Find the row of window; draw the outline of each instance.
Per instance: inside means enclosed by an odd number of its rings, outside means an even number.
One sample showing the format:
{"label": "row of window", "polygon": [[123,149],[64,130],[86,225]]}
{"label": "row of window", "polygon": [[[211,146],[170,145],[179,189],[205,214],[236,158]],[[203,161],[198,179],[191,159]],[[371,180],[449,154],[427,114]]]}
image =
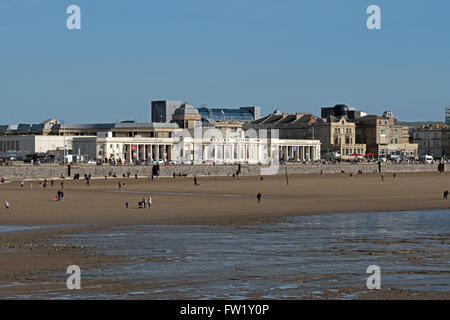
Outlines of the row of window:
{"label": "row of window", "polygon": [[[345,144],[353,144],[353,139],[349,137],[346,137],[345,140]],[[336,145],[340,145],[342,143],[342,139],[340,138],[335,138],[334,144]]]}
{"label": "row of window", "polygon": [[344,156],[345,155],[351,155],[355,153],[362,155],[364,155],[364,149],[362,148],[346,148],[342,150]]}
{"label": "row of window", "polygon": [[335,134],[342,134],[346,133],[348,134],[352,134],[352,128],[335,128]]}
{"label": "row of window", "polygon": [[0,152],[14,151],[18,151],[19,149],[19,141],[0,141]]}

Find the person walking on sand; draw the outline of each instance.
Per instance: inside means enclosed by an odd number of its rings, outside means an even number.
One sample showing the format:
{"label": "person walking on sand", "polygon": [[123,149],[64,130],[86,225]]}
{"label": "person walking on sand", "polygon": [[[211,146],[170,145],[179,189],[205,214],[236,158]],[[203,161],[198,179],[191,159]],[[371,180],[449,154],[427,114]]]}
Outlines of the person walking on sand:
{"label": "person walking on sand", "polygon": [[145,196],[142,201],[143,205],[144,210],[146,207],[147,202],[145,198]]}
{"label": "person walking on sand", "polygon": [[446,199],[444,200],[448,199],[449,191],[447,190],[445,190],[443,195],[443,199]]}
{"label": "person walking on sand", "polygon": [[381,175],[381,180],[384,181],[384,174]]}
{"label": "person walking on sand", "polygon": [[122,185],[120,181],[118,183],[118,190],[121,190]]}
{"label": "person walking on sand", "polygon": [[150,209],[152,204],[152,200],[150,196],[149,195],[148,202],[148,208]]}
{"label": "person walking on sand", "polygon": [[262,194],[259,192],[257,195],[257,201],[258,203],[261,202]]}
{"label": "person walking on sand", "polygon": [[31,183],[30,186],[30,191],[32,191],[33,187]]}
{"label": "person walking on sand", "polygon": [[21,188],[25,187],[24,186],[24,181],[22,180],[21,184]]}
{"label": "person walking on sand", "polygon": [[5,201],[5,208],[8,209],[9,209],[9,205],[8,201]]}
{"label": "person walking on sand", "polygon": [[198,185],[198,180],[196,176],[194,176],[194,186],[198,186],[199,184]]}
{"label": "person walking on sand", "polygon": [[65,188],[64,187],[64,181],[61,181],[61,189]]}
{"label": "person walking on sand", "polygon": [[128,210],[129,205],[127,200],[125,204],[125,205]]}

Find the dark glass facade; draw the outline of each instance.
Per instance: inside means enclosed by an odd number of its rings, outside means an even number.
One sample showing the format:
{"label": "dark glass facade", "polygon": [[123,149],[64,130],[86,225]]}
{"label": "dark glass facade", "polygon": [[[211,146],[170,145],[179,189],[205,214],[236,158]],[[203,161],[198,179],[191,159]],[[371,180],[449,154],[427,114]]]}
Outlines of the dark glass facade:
{"label": "dark glass facade", "polygon": [[254,116],[250,110],[244,109],[232,109],[210,108],[202,107],[198,109],[202,119],[205,119],[211,122],[218,121],[250,121],[254,120]]}

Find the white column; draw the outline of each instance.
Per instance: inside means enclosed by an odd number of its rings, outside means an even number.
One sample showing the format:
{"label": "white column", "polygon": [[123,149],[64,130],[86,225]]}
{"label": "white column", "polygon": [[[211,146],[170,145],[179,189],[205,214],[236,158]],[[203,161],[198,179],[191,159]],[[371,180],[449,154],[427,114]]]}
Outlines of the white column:
{"label": "white column", "polygon": [[155,154],[156,152],[155,156],[155,160],[159,160],[160,158],[160,146],[157,144],[155,147]]}
{"label": "white column", "polygon": [[128,143],[127,148],[128,153],[127,151],[128,154],[127,161],[130,165],[132,162],[132,157],[131,144],[129,144]]}

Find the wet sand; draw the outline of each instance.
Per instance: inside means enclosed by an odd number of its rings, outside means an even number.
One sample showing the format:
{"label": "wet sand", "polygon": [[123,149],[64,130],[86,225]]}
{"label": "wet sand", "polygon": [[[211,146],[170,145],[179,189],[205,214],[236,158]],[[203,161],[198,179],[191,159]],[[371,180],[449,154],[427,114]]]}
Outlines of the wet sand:
{"label": "wet sand", "polygon": [[[24,188],[20,188],[20,181],[0,184],[0,203],[9,202],[11,209],[0,209],[0,225],[28,225],[56,226],[54,228],[21,232],[0,233],[0,298],[34,296],[47,290],[65,291],[66,267],[73,264],[81,265],[85,268],[103,268],[106,264],[127,260],[123,257],[94,254],[86,247],[75,247],[64,244],[60,239],[61,235],[95,229],[105,229],[115,225],[164,224],[211,224],[218,225],[267,223],[291,215],[357,212],[445,209],[450,208],[450,202],[442,199],[443,190],[450,187],[449,176],[436,173],[399,174],[395,180],[392,174],[386,174],[383,182],[378,174],[366,174],[362,177],[349,178],[348,174],[324,175],[305,175],[289,176],[289,187],[284,176],[269,176],[260,181],[259,177],[244,177],[234,180],[230,177],[199,177],[200,186],[194,187],[192,178],[165,178],[151,182],[149,178],[133,179],[94,179],[88,188],[83,180],[77,181],[66,179],[64,184],[65,198],[64,202],[53,201],[61,181],[55,181],[55,186],[44,189],[37,181],[25,182]],[[384,289],[375,293],[370,292],[359,297],[370,299],[449,299],[449,293],[415,292]],[[84,279],[83,291],[90,290],[94,295],[100,284],[104,290],[116,293],[156,289],[147,284],[131,284],[119,280],[100,283]],[[153,204],[151,209],[137,209],[137,201],[151,194]],[[119,193],[117,184],[119,180],[126,182]],[[255,195],[262,192],[263,200],[258,204]],[[124,208],[127,200],[131,208]],[[333,294],[329,293],[328,298],[333,298]],[[347,288],[350,295],[353,289]]]}

